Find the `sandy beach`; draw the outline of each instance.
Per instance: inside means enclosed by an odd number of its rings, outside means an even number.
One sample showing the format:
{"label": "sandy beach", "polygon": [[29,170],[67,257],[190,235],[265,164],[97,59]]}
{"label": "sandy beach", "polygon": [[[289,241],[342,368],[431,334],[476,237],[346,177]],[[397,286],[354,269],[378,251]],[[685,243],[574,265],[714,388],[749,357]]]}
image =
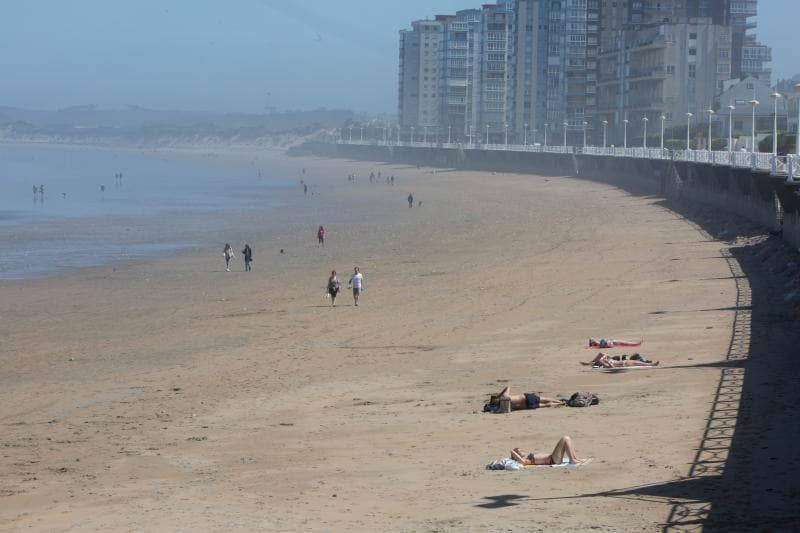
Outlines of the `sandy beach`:
{"label": "sandy beach", "polygon": [[[277,531],[655,531],[670,520],[681,498],[624,494],[638,487],[672,483],[689,475],[717,397],[721,362],[728,358],[742,286],[729,247],[652,197],[636,196],[612,186],[568,178],[421,169],[407,166],[274,156],[300,180],[303,167],[314,194],[304,204],[249,214],[242,220],[255,254],[252,273],[244,273],[239,253],[232,273],[225,272],[221,245],[132,264],[84,269],[45,279],[0,283],[0,530],[199,531],[262,530]],[[496,472],[483,468],[515,446],[549,452],[560,436],[569,434],[581,455],[595,458],[588,467]],[[589,337],[645,338],[640,351],[662,364],[661,368],[611,373],[589,370],[578,363],[597,354],[583,347]],[[561,407],[497,415],[481,413],[484,401],[508,384],[513,392],[538,391],[549,397],[586,390],[599,395],[601,404],[584,409]],[[356,265],[364,272],[366,290],[357,308],[345,288],[333,309],[323,291],[332,268],[344,281]],[[368,183],[370,170],[396,175],[396,186]],[[328,230],[325,247],[318,247],[314,232],[320,223]],[[334,209],[340,220],[331,226],[319,218]],[[422,205],[409,210],[405,198],[410,192]],[[239,251],[244,240],[233,233],[229,240]],[[345,179],[353,171],[360,177],[354,186]]]}

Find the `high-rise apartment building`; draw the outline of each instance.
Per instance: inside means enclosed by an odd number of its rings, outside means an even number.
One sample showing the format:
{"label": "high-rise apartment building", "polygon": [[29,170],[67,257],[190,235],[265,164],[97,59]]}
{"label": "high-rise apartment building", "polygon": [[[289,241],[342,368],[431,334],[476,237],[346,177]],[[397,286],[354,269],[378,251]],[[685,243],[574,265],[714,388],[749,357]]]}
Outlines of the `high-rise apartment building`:
{"label": "high-rise apartment building", "polygon": [[578,144],[585,128],[597,143],[603,120],[609,122],[611,134],[621,134],[625,120],[630,135],[640,135],[646,118],[656,126],[663,114],[670,125],[684,121],[688,111],[704,121],[727,80],[747,76],[769,79],[770,48],[756,41],[752,19],[757,13],[757,0],[503,0],[432,20],[418,21],[400,33],[400,61],[399,106],[401,126],[467,139],[496,142],[540,141],[546,124],[552,140],[566,129],[570,143]]}

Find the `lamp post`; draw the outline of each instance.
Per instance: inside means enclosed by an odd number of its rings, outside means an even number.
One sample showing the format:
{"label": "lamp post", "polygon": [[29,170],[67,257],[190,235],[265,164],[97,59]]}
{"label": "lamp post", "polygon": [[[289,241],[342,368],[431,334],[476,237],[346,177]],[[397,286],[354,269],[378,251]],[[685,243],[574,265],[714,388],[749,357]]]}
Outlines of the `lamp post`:
{"label": "lamp post", "polygon": [[423,129],[423,143],[427,143],[427,126],[424,126]]}
{"label": "lamp post", "polygon": [[643,124],[643,148],[646,149],[647,147],[647,124],[649,120],[646,116],[642,118]]}
{"label": "lamp post", "polygon": [[485,144],[489,145],[489,132],[490,126],[488,123],[485,127],[486,131],[486,140]]}
{"label": "lamp post", "polygon": [[694,115],[690,112],[686,112],[687,120],[687,125],[686,150],[689,151],[691,150],[690,145],[690,135],[691,123],[691,119]]}
{"label": "lamp post", "polygon": [[414,141],[414,137],[415,127],[413,126],[411,126],[411,132],[410,141],[413,145]]}
{"label": "lamp post", "polygon": [[607,145],[607,129],[608,123],[607,119],[602,121],[603,129],[603,148],[605,149]]}
{"label": "lamp post", "polygon": [[798,111],[798,120],[797,124],[795,140],[796,144],[795,149],[795,154],[800,156],[800,82],[794,86],[797,95]]}
{"label": "lamp post", "polygon": [[506,148],[508,147],[508,123],[504,124],[504,143]]}
{"label": "lamp post", "polygon": [[548,129],[550,125],[549,123],[545,123],[544,125],[545,129],[544,130],[544,134],[543,147],[547,148],[547,135]]}
{"label": "lamp post", "polygon": [[662,114],[660,118],[661,120],[661,132],[660,147],[663,152],[664,149],[664,138],[665,124],[666,116]]}
{"label": "lamp post", "polygon": [[360,128],[360,142],[362,142],[363,144],[364,138],[364,130],[363,126],[361,127]]}
{"label": "lamp post", "polygon": [[448,145],[451,144],[451,132],[452,126],[448,125]]}
{"label": "lamp post", "polygon": [[773,92],[770,96],[774,102],[773,130],[773,156],[777,156],[777,101],[781,98],[781,94],[777,92]]}
{"label": "lamp post", "polygon": [[715,113],[713,109],[707,109],[708,117],[708,152],[712,151],[712,118]]}
{"label": "lamp post", "polygon": [[352,126],[349,126],[349,142],[352,142]]}
{"label": "lamp post", "polygon": [[398,123],[397,132],[397,137],[396,135],[397,144],[399,145],[401,141],[401,128],[399,124]]}
{"label": "lamp post", "polygon": [[752,107],[752,115],[751,138],[751,152],[756,152],[756,147],[755,143],[756,141],[756,117],[755,119],[756,108],[760,102],[754,99],[749,102]]}
{"label": "lamp post", "polygon": [[567,142],[567,132],[568,122],[564,121],[562,125],[563,125],[563,140],[564,152],[566,152]]}
{"label": "lamp post", "polygon": [[528,129],[529,125],[528,124],[524,124],[524,145],[528,146],[527,145],[528,143],[527,139],[528,135]]}
{"label": "lamp post", "polygon": [[728,142],[729,152],[733,152],[732,135],[732,115],[733,111],[737,108],[733,105],[728,105],[729,115],[729,138]]}
{"label": "lamp post", "polygon": [[587,121],[583,121],[583,147],[585,151],[585,149],[587,145],[587,129],[588,123]]}
{"label": "lamp post", "polygon": [[474,128],[473,125],[470,125],[469,128],[469,144],[472,145],[473,143],[474,132]]}
{"label": "lamp post", "polygon": [[627,148],[627,128],[629,121],[628,119],[624,119],[623,124],[624,122],[624,148]]}

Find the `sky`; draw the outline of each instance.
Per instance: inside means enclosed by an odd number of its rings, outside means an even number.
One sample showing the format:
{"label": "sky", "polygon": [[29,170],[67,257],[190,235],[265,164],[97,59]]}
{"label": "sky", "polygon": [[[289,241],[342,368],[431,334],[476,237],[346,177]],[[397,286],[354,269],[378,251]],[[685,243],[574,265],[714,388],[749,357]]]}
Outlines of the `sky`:
{"label": "sky", "polygon": [[[4,0],[0,25],[0,105],[41,109],[57,109],[74,105],[94,104],[104,108],[121,108],[127,105],[164,109],[260,113],[268,107],[280,110],[335,108],[373,113],[396,112],[398,53],[398,30],[409,27],[411,21],[481,5],[475,0],[181,0]],[[773,47],[774,79],[800,73],[797,36],[791,36],[800,17],[800,0],[760,0],[758,39]]]}

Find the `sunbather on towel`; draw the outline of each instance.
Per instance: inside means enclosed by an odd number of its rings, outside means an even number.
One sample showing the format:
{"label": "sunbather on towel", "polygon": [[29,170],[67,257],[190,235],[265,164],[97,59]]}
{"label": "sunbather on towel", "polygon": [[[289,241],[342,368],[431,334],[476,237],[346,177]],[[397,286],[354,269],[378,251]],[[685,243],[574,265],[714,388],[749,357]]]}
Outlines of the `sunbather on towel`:
{"label": "sunbather on towel", "polygon": [[581,362],[582,365],[587,366],[607,368],[616,368],[642,366],[650,367],[651,366],[657,366],[661,363],[658,361],[653,362],[645,359],[640,353],[638,358],[631,357],[631,359],[622,360],[616,360],[604,352],[599,352],[597,356],[592,360],[588,362]]}
{"label": "sunbather on towel", "polygon": [[532,452],[528,453],[518,448],[514,448],[510,454],[512,459],[526,466],[535,465],[556,465],[561,464],[565,455],[568,457],[570,464],[578,465],[583,464],[586,460],[579,458],[574,449],[570,436],[563,436],[558,442],[551,454],[539,454]]}
{"label": "sunbather on towel", "polygon": [[589,347],[607,348],[622,347],[636,347],[641,345],[643,343],[640,341],[627,341],[612,339],[598,339],[590,338],[588,344]]}
{"label": "sunbather on towel", "polygon": [[530,392],[521,394],[510,395],[510,385],[502,390],[499,394],[490,396],[490,400],[484,407],[484,412],[501,412],[501,400],[508,400],[512,411],[516,410],[535,409],[539,408],[560,406],[564,405],[562,400],[544,397],[537,393]]}

